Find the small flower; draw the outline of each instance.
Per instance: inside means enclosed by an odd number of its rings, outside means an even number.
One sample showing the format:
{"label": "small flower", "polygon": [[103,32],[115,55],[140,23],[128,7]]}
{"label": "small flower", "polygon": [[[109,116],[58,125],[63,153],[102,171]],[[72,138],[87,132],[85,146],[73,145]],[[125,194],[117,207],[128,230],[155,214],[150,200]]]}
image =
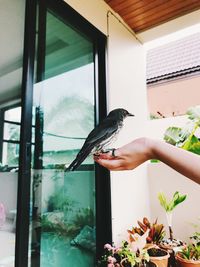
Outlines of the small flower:
{"label": "small flower", "polygon": [[115,249],[115,253],[118,253],[120,250],[120,248],[118,247],[116,248]]}
{"label": "small flower", "polygon": [[128,263],[128,266],[134,266],[139,263],[144,259],[146,259],[147,258],[143,257],[143,249],[141,252],[141,256],[137,245],[137,250],[136,252],[132,250],[131,245],[132,243],[136,243],[135,240],[139,237],[135,236],[134,237],[134,242],[130,243],[126,242],[128,241],[123,241],[122,244],[122,246],[118,247],[113,246],[109,244],[105,244],[104,247],[105,250],[106,248],[105,254],[102,256],[101,261],[97,262],[100,264],[97,266],[116,267],[120,267],[122,266],[122,262],[127,265]]}
{"label": "small flower", "polygon": [[113,250],[113,247],[109,244],[105,244],[104,247],[104,249],[107,249],[108,251]]}
{"label": "small flower", "polygon": [[132,250],[136,252],[139,250],[140,251],[145,247],[146,243],[146,239],[149,233],[149,230],[147,230],[141,237],[140,235],[136,233],[132,235],[131,236],[131,237],[133,241],[130,243],[131,245]]}
{"label": "small flower", "polygon": [[116,259],[114,257],[110,256],[109,255],[107,260],[109,264],[110,263],[114,264],[116,261]]}

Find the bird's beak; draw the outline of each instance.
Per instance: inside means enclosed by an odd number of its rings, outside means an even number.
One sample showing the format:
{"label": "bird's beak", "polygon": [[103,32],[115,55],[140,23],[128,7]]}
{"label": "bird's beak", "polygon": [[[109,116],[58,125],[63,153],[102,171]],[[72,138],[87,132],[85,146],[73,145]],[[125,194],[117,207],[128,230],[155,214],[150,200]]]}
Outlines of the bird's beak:
{"label": "bird's beak", "polygon": [[136,116],[130,113],[128,113],[128,116]]}

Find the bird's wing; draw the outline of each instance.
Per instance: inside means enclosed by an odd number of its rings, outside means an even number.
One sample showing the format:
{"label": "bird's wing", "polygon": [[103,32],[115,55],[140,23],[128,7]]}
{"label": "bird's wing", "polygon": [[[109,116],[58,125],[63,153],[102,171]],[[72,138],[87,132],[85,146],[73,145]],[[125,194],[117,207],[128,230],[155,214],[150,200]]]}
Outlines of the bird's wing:
{"label": "bird's wing", "polygon": [[89,145],[94,146],[98,144],[104,140],[105,140],[114,134],[118,129],[118,125],[117,121],[108,119],[103,121],[92,130],[89,134],[85,141],[84,146],[85,144]]}
{"label": "bird's wing", "polygon": [[108,119],[104,120],[91,131],[87,137],[82,147],[77,155],[75,159],[70,165],[67,169],[68,170],[75,170],[90,153],[94,147],[98,145],[103,141],[110,137],[118,130],[118,126],[117,121],[111,120],[107,118]]}

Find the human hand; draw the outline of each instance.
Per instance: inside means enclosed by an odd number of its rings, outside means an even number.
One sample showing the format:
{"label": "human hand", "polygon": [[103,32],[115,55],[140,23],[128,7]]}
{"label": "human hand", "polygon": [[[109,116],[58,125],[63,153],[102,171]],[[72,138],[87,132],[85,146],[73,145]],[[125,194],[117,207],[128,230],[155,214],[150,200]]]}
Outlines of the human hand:
{"label": "human hand", "polygon": [[110,170],[114,171],[125,170],[130,170],[135,168],[151,158],[151,147],[150,143],[151,143],[150,139],[144,138],[139,138],[122,147],[115,150],[115,156],[112,155],[112,152],[104,153],[97,155],[99,156],[94,156],[94,160],[99,164]]}

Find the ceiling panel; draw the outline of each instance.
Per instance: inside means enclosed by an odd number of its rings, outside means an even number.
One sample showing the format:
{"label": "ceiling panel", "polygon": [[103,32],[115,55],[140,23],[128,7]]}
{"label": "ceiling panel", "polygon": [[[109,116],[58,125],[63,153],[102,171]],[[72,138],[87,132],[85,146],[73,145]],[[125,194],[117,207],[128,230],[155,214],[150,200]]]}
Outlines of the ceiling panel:
{"label": "ceiling panel", "polygon": [[105,0],[110,7],[121,16],[124,20],[136,33],[139,32],[144,31],[168,21],[184,15],[194,11],[200,8],[200,1],[198,0],[139,0]]}

